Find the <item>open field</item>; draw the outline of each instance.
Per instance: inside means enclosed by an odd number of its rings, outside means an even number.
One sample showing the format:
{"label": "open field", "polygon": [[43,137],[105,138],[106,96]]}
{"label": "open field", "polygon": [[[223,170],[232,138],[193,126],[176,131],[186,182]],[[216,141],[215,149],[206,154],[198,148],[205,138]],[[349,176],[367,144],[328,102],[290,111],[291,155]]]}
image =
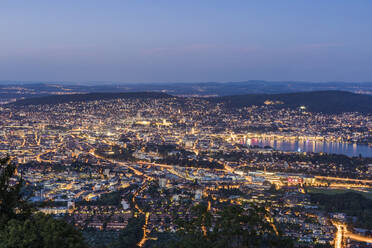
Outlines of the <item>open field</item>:
{"label": "open field", "polygon": [[308,188],[307,191],[309,193],[319,193],[331,195],[346,193],[351,192],[359,193],[360,194],[366,198],[372,200],[372,191],[365,191],[349,189],[339,189],[321,188]]}

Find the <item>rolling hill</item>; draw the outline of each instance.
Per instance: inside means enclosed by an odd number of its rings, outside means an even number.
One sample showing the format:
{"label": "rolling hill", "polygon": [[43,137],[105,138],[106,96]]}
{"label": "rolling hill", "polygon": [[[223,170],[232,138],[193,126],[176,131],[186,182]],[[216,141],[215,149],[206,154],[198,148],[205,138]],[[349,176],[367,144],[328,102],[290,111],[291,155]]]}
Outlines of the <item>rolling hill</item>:
{"label": "rolling hill", "polygon": [[93,93],[81,94],[59,95],[55,95],[40,97],[28,98],[16,101],[8,105],[19,106],[33,105],[52,104],[59,104],[71,102],[83,102],[101,100],[126,99],[132,99],[139,98],[137,99],[171,98],[175,97],[164,93],[152,92],[134,92],[132,93]]}
{"label": "rolling hill", "polygon": [[209,98],[209,101],[217,103],[225,103],[227,107],[233,108],[237,108],[256,105],[257,106],[268,104],[278,108],[290,108],[295,109],[302,106],[306,107],[307,111],[313,112],[332,113],[355,112],[368,113],[372,113],[372,95],[357,94],[344,91],[315,91],[311,92],[303,92],[279,94],[256,94],[238,95],[221,97]]}
{"label": "rolling hill", "polygon": [[[372,113],[372,95],[357,94],[344,91],[314,91],[310,92],[304,92],[277,94],[252,94],[202,98],[207,100],[211,103],[222,103],[229,108],[238,108],[255,105],[258,106],[269,105],[278,108],[286,108],[297,109],[303,106],[307,111],[334,114],[348,112],[357,112],[369,114]],[[132,92],[128,93],[93,93],[65,95],[58,95],[30,98],[19,100],[8,105],[19,106],[49,104],[58,104],[72,102],[80,102],[100,100],[123,99],[144,99],[177,98],[181,101],[182,97],[177,97],[163,93],[155,92]]]}

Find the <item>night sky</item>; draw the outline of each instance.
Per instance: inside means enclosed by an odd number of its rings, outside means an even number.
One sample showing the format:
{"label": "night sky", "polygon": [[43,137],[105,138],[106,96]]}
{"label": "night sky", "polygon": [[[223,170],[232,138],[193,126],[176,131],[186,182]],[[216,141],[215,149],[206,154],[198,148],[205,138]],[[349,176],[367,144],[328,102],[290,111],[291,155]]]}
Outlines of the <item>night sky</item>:
{"label": "night sky", "polygon": [[66,0],[62,1],[40,0],[2,0],[0,4],[0,80],[53,81],[88,82],[94,81],[107,82],[185,82],[264,80],[343,81],[372,81],[372,1],[366,0],[235,0],[147,0]]}

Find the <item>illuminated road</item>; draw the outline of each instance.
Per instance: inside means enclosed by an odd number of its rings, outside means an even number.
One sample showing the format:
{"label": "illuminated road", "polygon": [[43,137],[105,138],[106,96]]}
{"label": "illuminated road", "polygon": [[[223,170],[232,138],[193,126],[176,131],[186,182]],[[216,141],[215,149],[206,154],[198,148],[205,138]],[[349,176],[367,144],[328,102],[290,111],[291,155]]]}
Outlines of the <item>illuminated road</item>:
{"label": "illuminated road", "polygon": [[143,229],[143,236],[141,240],[137,245],[140,247],[143,247],[147,240],[148,239],[147,234],[149,231],[148,229],[147,231],[148,221],[150,214],[149,212],[146,212],[145,219],[145,223],[142,229]]}
{"label": "illuminated road", "polygon": [[334,241],[334,247],[337,248],[342,248],[343,246],[342,242],[343,240],[343,236],[344,230],[342,225],[338,224],[335,224],[334,222],[335,227],[336,225],[337,230]]}
{"label": "illuminated road", "polygon": [[347,230],[347,228],[346,224],[340,223],[336,221],[332,221],[332,223],[337,229],[337,230],[334,241],[334,247],[337,248],[343,248],[345,247],[344,242],[344,240],[348,238],[355,241],[361,242],[372,243],[372,237],[368,237],[357,234],[355,234]]}
{"label": "illuminated road", "polygon": [[[174,170],[174,166],[171,165],[154,163],[149,162],[139,161],[138,164],[143,165],[148,165],[152,166],[159,167],[166,169],[171,173],[179,177],[183,178],[187,180],[194,180],[186,176],[185,176],[178,172]],[[231,167],[226,164],[224,164],[224,169],[218,169],[204,168],[201,169],[205,170],[218,171],[222,171],[226,173],[229,173],[236,174],[235,170]],[[251,182],[252,180],[250,176],[244,176],[247,181],[247,182]],[[201,168],[192,168],[198,170]]]}
{"label": "illuminated road", "polygon": [[[268,215],[265,215],[265,217],[266,221],[270,224],[274,231],[277,236],[279,236],[278,230],[277,229],[272,218]],[[264,208],[266,209],[267,213],[270,213],[270,211],[269,207]]]}
{"label": "illuminated road", "polygon": [[105,158],[96,154],[93,149],[89,151],[89,154],[99,159],[109,161],[112,163],[115,163],[119,165],[124,166],[132,170],[136,175],[141,176],[142,176],[148,179],[153,179],[142,172],[138,171],[138,170],[131,166],[127,163],[121,162],[111,159]]}
{"label": "illuminated road", "polygon": [[342,183],[331,183],[329,186],[329,188],[336,188],[334,189],[343,188],[341,189],[347,188],[345,189],[355,188],[359,189],[360,188],[372,188],[372,186],[362,184],[358,184]]}
{"label": "illuminated road", "polygon": [[57,151],[57,149],[51,149],[53,150],[48,150],[42,153],[37,155],[36,157],[36,161],[40,163],[41,162],[52,163],[56,161],[50,160],[46,160],[41,158],[41,156],[42,156],[49,153],[56,153]]}
{"label": "illuminated road", "polygon": [[136,196],[146,188],[147,184],[147,182],[148,182],[146,178],[145,178],[141,187],[133,194],[132,201],[136,209],[142,214],[144,214],[144,211],[140,209],[138,205],[135,200]]}
{"label": "illuminated road", "polygon": [[350,233],[348,230],[346,233],[346,237],[347,237],[353,240],[361,242],[372,243],[372,239],[371,237],[367,237],[356,234]]}
{"label": "illuminated road", "polygon": [[371,183],[372,183],[372,180],[359,179],[343,178],[332,177],[320,176],[315,176],[316,179],[334,180],[337,181],[354,182]]}

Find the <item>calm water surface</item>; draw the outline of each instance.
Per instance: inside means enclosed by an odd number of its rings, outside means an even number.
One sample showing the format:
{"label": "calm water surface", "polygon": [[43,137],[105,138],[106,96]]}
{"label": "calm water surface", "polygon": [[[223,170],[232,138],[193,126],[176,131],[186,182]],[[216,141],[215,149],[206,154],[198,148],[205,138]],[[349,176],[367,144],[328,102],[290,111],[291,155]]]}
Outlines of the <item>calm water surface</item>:
{"label": "calm water surface", "polygon": [[308,141],[286,141],[269,138],[265,139],[254,138],[246,140],[248,145],[257,145],[262,147],[266,146],[270,146],[277,150],[286,151],[316,152],[317,153],[321,152],[325,153],[334,154],[343,154],[349,156],[359,156],[360,153],[364,157],[372,157],[372,148],[367,145],[360,145],[349,143],[330,142]]}

